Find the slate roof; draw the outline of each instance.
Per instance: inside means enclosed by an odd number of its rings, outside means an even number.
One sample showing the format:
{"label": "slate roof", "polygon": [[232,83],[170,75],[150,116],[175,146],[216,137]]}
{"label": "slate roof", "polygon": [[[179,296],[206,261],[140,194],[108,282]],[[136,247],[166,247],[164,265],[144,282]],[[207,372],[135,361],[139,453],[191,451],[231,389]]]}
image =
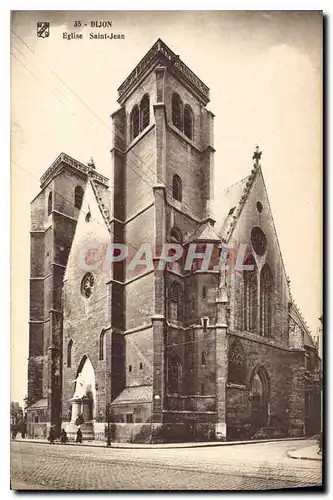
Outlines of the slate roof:
{"label": "slate roof", "polygon": [[299,320],[302,325],[302,326],[304,333],[304,345],[309,347],[316,348],[317,348],[317,346],[316,342],[313,338],[310,330],[306,322],[306,321],[297,305],[292,294],[290,290],[290,281],[288,284],[290,296],[293,308],[295,313]]}
{"label": "slate roof", "polygon": [[152,385],[148,386],[134,386],[125,388],[117,398],[112,402],[112,406],[117,405],[129,403],[148,403],[152,402],[153,390]]}
{"label": "slate roof", "polygon": [[223,219],[219,229],[218,229],[220,237],[227,242],[230,238],[237,221],[241,213],[243,207],[247,199],[249,192],[258,172],[261,167],[254,165],[249,175],[226,189],[221,196],[223,205],[222,206],[221,211],[224,215],[224,219]]}
{"label": "slate roof", "polygon": [[47,408],[47,399],[41,399],[39,400],[30,406],[30,408],[38,409],[43,408]]}
{"label": "slate roof", "polygon": [[[246,201],[252,185],[260,169],[260,165],[254,164],[250,174],[238,182],[227,188],[222,195],[222,206],[221,211],[224,215],[224,218],[220,224],[219,234],[222,240],[228,242]],[[290,299],[301,322],[305,333],[304,338],[304,345],[312,347],[316,347],[316,343],[312,337],[310,330],[292,295],[290,287],[290,282],[288,282],[288,286]]]}
{"label": "slate roof", "polygon": [[101,193],[99,192],[100,188],[99,188],[91,177],[90,176],[90,181],[96,200],[105,223],[109,232],[110,232],[110,225],[111,221],[110,212],[108,208],[105,204],[103,204]]}
{"label": "slate roof", "polygon": [[199,224],[195,231],[195,232],[190,235],[185,242],[185,244],[187,244],[193,242],[207,241],[214,242],[220,242],[221,239],[219,235],[208,220],[206,222]]}

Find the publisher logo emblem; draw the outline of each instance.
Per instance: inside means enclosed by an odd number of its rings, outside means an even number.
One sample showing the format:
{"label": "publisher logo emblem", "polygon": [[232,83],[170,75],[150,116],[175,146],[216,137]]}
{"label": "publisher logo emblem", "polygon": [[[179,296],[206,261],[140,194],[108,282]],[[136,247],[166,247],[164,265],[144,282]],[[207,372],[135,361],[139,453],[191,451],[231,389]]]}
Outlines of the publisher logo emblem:
{"label": "publisher logo emblem", "polygon": [[37,22],[37,36],[42,38],[46,38],[49,37],[50,31],[50,23],[48,22]]}

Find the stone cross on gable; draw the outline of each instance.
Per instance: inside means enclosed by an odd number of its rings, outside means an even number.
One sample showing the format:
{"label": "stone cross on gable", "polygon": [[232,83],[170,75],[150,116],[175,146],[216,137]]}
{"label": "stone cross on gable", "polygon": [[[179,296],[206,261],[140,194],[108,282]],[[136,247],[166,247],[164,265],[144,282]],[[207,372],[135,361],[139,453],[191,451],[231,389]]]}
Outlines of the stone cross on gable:
{"label": "stone cross on gable", "polygon": [[254,152],[253,157],[252,159],[255,160],[255,165],[258,166],[259,164],[260,158],[261,160],[262,151],[259,151],[259,146],[257,145]]}

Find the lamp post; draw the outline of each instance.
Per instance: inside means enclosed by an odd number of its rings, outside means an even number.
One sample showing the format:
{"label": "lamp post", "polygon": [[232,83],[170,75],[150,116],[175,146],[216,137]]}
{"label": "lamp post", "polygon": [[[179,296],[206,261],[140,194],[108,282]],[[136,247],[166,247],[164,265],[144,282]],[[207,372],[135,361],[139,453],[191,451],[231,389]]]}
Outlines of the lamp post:
{"label": "lamp post", "polygon": [[109,447],[111,447],[111,429],[110,425],[111,421],[111,406],[109,402],[107,405],[106,411],[107,419],[107,442],[106,446]]}

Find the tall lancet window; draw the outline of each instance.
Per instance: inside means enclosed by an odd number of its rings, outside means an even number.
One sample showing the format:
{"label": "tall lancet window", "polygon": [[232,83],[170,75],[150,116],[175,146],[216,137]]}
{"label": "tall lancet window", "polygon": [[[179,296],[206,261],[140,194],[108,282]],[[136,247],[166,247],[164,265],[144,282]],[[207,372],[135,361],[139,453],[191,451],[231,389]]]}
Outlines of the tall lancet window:
{"label": "tall lancet window", "polygon": [[52,212],[53,199],[52,195],[52,191],[50,191],[48,198],[48,214],[49,216]]}
{"label": "tall lancet window", "polygon": [[184,110],[184,133],[188,138],[193,139],[193,113],[191,107],[187,104],[186,103]]}
{"label": "tall lancet window", "polygon": [[74,195],[75,201],[75,207],[79,209],[81,209],[83,198],[83,194],[84,194],[83,190],[81,186],[76,186]]}
{"label": "tall lancet window", "polygon": [[72,356],[73,340],[70,340],[68,344],[67,351],[67,367],[70,368],[71,368],[72,362]]}
{"label": "tall lancet window", "polygon": [[[182,234],[180,230],[176,227],[175,226],[171,229],[170,236],[170,242],[178,245],[182,245]],[[168,264],[168,268],[180,274],[181,274],[182,270],[182,256],[180,256],[179,259],[173,262],[169,262]],[[168,255],[170,256],[174,256],[178,250],[174,249],[169,249]]]}
{"label": "tall lancet window", "polygon": [[251,332],[257,332],[258,301],[257,293],[258,295],[257,278],[257,270],[254,258],[251,254],[244,262],[244,266],[249,266],[249,269],[244,270],[243,275],[244,288],[243,305],[243,318],[244,330]]}
{"label": "tall lancet window", "polygon": [[106,340],[105,331],[102,331],[100,335],[99,352],[99,360],[104,360],[105,358],[105,346]]}
{"label": "tall lancet window", "polygon": [[181,202],[182,200],[182,182],[180,177],[178,176],[180,175],[175,174],[173,177],[172,190],[172,194],[174,199]]}
{"label": "tall lancet window", "polygon": [[177,282],[173,282],[169,290],[169,319],[175,321],[182,321],[183,317],[183,308],[182,291],[181,287]]}
{"label": "tall lancet window", "polygon": [[271,335],[272,325],[272,320],[273,286],[273,280],[271,271],[268,265],[269,264],[265,264],[261,271],[260,278],[260,331],[261,335],[266,336]]}
{"label": "tall lancet window", "polygon": [[172,122],[179,130],[183,131],[183,103],[179,95],[175,93],[174,93],[172,97]]}
{"label": "tall lancet window", "polygon": [[239,340],[234,340],[229,349],[228,377],[228,382],[240,385],[244,385],[246,382],[246,373],[245,356],[244,351],[241,344]]}
{"label": "tall lancet window", "polygon": [[135,105],[132,110],[130,119],[131,129],[131,140],[132,140],[138,136],[140,131],[140,119],[139,106]]}
{"label": "tall lancet window", "polygon": [[142,99],[140,105],[140,131],[144,130],[149,124],[150,120],[150,108],[149,97],[146,93]]}
{"label": "tall lancet window", "polygon": [[181,366],[179,358],[175,356],[168,361],[167,376],[167,386],[169,394],[176,395],[180,395],[181,383]]}

